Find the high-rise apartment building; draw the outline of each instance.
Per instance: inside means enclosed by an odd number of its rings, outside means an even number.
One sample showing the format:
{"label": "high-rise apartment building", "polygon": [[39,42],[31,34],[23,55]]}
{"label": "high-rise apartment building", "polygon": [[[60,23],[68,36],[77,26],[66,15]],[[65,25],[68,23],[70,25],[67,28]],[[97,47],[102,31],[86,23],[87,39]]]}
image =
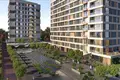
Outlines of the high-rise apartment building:
{"label": "high-rise apartment building", "polygon": [[68,51],[68,49],[76,49],[80,50],[84,52],[84,54],[88,54],[91,53],[95,59],[104,63],[105,64],[111,64],[111,59],[118,56],[120,54],[118,53],[120,50],[120,0],[51,0],[51,44],[54,45],[58,46],[61,50]]}
{"label": "high-rise apartment building", "polygon": [[32,41],[40,41],[40,5],[36,3],[31,2],[23,0],[9,0],[8,12],[9,10],[8,16],[9,20],[8,21],[9,29],[8,27],[9,31],[9,42],[16,42],[17,39],[24,39],[25,42]]}

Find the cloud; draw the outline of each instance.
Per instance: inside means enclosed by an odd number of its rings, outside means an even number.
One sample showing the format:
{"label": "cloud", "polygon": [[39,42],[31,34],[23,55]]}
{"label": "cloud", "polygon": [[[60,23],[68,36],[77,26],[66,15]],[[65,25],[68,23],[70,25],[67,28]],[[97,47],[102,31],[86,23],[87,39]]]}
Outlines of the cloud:
{"label": "cloud", "polygon": [[0,15],[0,28],[4,29],[4,30],[8,31],[8,17],[4,15],[2,15],[4,16]]}

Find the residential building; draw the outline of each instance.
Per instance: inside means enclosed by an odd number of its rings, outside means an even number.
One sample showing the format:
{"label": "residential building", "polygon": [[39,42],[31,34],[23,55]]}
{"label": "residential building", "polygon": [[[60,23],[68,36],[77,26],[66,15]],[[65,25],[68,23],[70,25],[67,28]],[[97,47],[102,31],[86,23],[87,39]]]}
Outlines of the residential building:
{"label": "residential building", "polygon": [[118,0],[51,0],[51,43],[52,45],[56,45],[58,47],[62,50],[66,52],[69,50],[67,49],[72,49],[76,50],[77,49],[81,51],[83,51],[84,55],[86,54],[90,54],[91,53],[94,58],[95,59],[104,63],[105,64],[111,64],[111,59],[119,56],[120,46],[120,1]]}
{"label": "residential building", "polygon": [[36,3],[31,2],[24,0],[9,0],[8,12],[9,10],[8,16],[9,20],[8,21],[9,29],[8,27],[9,31],[9,42],[16,42],[16,40],[20,38],[20,39],[24,39],[25,42],[32,41],[40,41],[40,5]]}

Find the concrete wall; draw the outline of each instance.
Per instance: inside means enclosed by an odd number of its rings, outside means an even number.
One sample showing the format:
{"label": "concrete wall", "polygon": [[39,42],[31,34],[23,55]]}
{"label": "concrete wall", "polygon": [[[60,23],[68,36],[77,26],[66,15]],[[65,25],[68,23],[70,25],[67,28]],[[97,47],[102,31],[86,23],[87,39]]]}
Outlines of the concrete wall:
{"label": "concrete wall", "polygon": [[109,58],[103,58],[103,64],[108,65],[112,64],[111,63],[111,59]]}

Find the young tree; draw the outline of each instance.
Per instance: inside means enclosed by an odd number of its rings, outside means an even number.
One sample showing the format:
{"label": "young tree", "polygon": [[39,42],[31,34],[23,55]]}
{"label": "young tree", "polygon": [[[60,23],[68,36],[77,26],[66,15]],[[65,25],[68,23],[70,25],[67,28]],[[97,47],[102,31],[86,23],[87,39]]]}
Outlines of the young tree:
{"label": "young tree", "polygon": [[20,37],[19,39],[18,37],[16,40],[17,43],[20,43],[21,41]]}
{"label": "young tree", "polygon": [[37,43],[35,44],[36,48],[39,48],[39,43]]}
{"label": "young tree", "polygon": [[30,43],[30,48],[35,48],[35,44],[34,43]]}
{"label": "young tree", "polygon": [[15,69],[19,68],[21,64],[20,61],[16,60],[14,60],[13,63],[14,70]]}
{"label": "young tree", "polygon": [[24,75],[26,71],[26,67],[22,65],[18,67],[15,71],[16,71],[16,75],[18,79],[19,79],[24,76]]}
{"label": "young tree", "polygon": [[75,52],[71,49],[70,49],[67,54],[67,55],[69,58],[73,58],[75,56]]}
{"label": "young tree", "polygon": [[80,73],[83,71],[83,68],[80,64],[78,68]]}
{"label": "young tree", "polygon": [[103,66],[97,66],[95,69],[95,73],[97,76],[104,77],[106,75],[107,69],[109,67]]}
{"label": "young tree", "polygon": [[22,37],[20,42],[23,43],[25,42],[23,38]]}
{"label": "young tree", "polygon": [[72,65],[72,69],[73,67],[75,70],[76,66],[76,63],[73,63]]}
{"label": "young tree", "polygon": [[34,64],[34,67],[38,70],[39,74],[43,73],[43,72],[42,68],[40,64]]}
{"label": "young tree", "polygon": [[53,56],[57,58],[60,56],[60,51],[58,50],[54,50],[53,52]]}

